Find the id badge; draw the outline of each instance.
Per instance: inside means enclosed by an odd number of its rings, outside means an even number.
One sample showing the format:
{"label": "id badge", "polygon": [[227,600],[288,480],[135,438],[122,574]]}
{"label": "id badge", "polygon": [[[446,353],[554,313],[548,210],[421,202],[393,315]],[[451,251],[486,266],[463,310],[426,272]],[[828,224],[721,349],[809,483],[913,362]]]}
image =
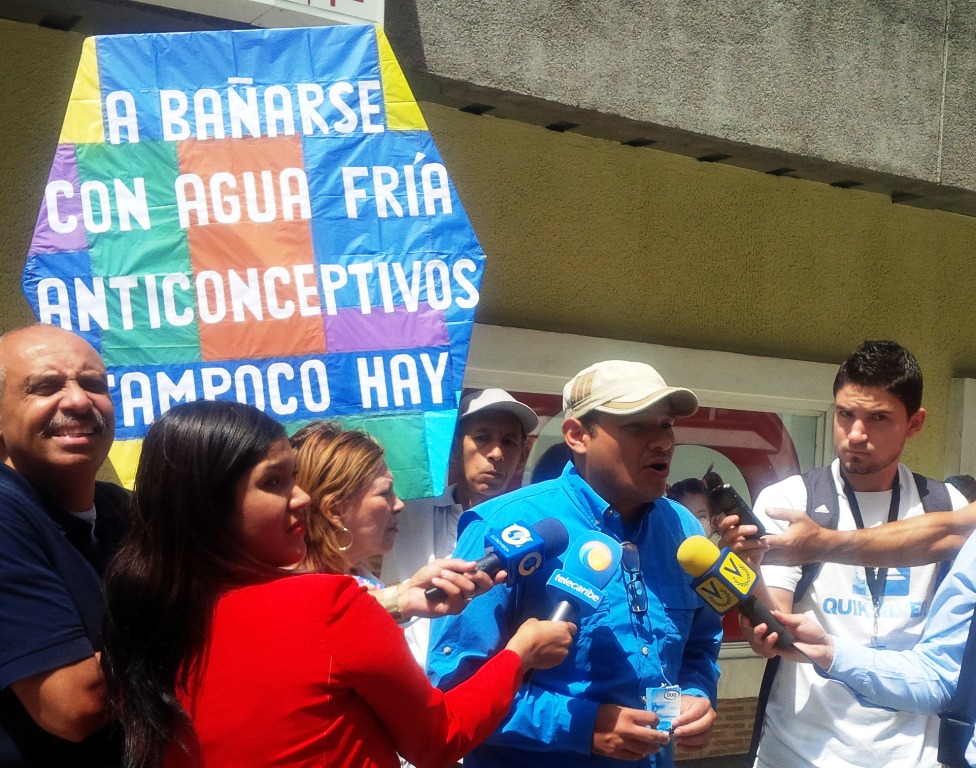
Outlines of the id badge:
{"label": "id badge", "polygon": [[655,729],[662,731],[669,731],[673,729],[672,720],[680,714],[681,696],[681,687],[674,685],[663,685],[658,688],[646,688],[646,705],[648,710],[658,715],[659,722]]}

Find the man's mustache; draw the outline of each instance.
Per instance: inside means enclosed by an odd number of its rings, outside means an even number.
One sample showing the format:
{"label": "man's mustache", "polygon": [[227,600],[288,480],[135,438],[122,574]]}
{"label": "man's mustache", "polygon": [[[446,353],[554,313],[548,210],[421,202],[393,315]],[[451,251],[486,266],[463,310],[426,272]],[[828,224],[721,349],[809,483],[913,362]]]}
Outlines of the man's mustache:
{"label": "man's mustache", "polygon": [[82,418],[62,416],[57,416],[51,420],[47,427],[42,432],[42,437],[51,437],[57,434],[61,430],[67,427],[72,427],[81,424],[91,424],[93,434],[102,434],[108,429],[108,424],[105,418],[97,411],[93,410],[90,415]]}

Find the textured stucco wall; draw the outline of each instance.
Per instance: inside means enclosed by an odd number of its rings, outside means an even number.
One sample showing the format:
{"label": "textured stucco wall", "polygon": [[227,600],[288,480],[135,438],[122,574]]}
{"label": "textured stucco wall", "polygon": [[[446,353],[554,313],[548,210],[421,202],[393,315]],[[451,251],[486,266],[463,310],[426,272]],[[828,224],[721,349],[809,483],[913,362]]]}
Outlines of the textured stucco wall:
{"label": "textured stucco wall", "polygon": [[[482,323],[825,362],[838,362],[865,336],[892,336],[912,348],[924,367],[931,421],[910,447],[909,459],[919,470],[941,474],[949,377],[976,376],[976,344],[970,310],[976,218],[892,205],[886,196],[762,174],[573,134],[559,134],[527,124],[422,104],[433,134],[489,258],[477,320]],[[0,199],[8,215],[0,237],[0,331],[30,319],[18,283],[80,48],[80,36],[0,21],[0,46],[8,63],[0,78],[0,144],[3,148]]]}
{"label": "textured stucco wall", "polygon": [[0,70],[0,162],[0,209],[5,213],[0,232],[0,329],[32,321],[33,317],[20,289],[20,277],[61,126],[61,122],[79,56],[82,37],[0,20],[0,49],[3,53],[3,66]]}
{"label": "textured stucco wall", "polygon": [[[611,0],[591,3],[446,0],[392,3],[386,22],[395,43],[406,38],[405,21],[412,14],[423,43],[422,63],[428,70],[447,77],[714,136],[821,157],[831,157],[897,173],[936,175],[943,64],[944,3],[834,2],[827,0],[770,0],[752,3]],[[410,63],[421,63],[416,53],[407,57]]]}
{"label": "textured stucco wall", "polygon": [[941,182],[959,187],[976,188],[976,50],[976,0],[952,0],[948,4],[950,11],[950,22],[947,26],[945,99],[943,113],[944,126],[941,171]]}
{"label": "textured stucco wall", "polygon": [[[466,97],[494,105],[502,116],[533,113],[532,100],[540,120],[562,107],[584,111],[577,117],[565,112],[559,118],[581,124],[578,131],[605,137],[614,130],[601,115],[635,121],[646,126],[641,133],[676,151],[705,153],[709,141],[689,139],[689,134],[721,140],[732,164],[762,163],[764,170],[795,165],[798,157],[838,164],[843,168],[802,168],[801,177],[844,181],[843,167],[894,175],[878,185],[904,198],[909,193],[930,198],[917,204],[974,212],[972,201],[947,203],[955,187],[976,191],[976,94],[972,87],[976,56],[976,2],[970,0],[912,3],[899,0],[766,0],[734,4],[721,0],[610,0],[586,3],[550,0],[528,3],[518,0],[400,0],[387,6],[386,25],[395,49],[419,81],[433,80],[432,94],[441,93],[449,106]],[[750,147],[771,150],[764,158],[749,158]]]}

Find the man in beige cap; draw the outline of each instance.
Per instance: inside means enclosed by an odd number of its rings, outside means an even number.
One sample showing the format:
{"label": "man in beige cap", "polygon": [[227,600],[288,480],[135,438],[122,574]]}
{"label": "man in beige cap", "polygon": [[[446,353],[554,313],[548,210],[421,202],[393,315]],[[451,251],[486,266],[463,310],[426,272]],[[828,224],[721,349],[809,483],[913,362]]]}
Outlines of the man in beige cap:
{"label": "man in beige cap", "polygon": [[[470,392],[461,399],[451,454],[451,473],[456,479],[441,496],[408,501],[398,517],[399,531],[392,551],[383,558],[382,575],[387,584],[407,580],[418,570],[438,557],[448,557],[456,545],[458,521],[462,513],[477,504],[500,495],[506,491],[512,478],[524,462],[526,438],[538,426],[538,418],[533,410],[502,389],[490,388]],[[416,618],[406,630],[406,637],[416,658],[423,665],[426,655],[430,620]]]}
{"label": "man in beige cap", "polygon": [[[688,389],[669,387],[653,367],[640,362],[602,361],[580,372],[564,387],[565,417],[561,430],[573,460],[556,480],[523,488],[475,507],[463,519],[455,555],[471,559],[483,555],[485,533],[518,523],[531,526],[550,516],[566,525],[573,552],[600,531],[622,543],[621,569],[608,582],[598,611],[579,620],[579,632],[566,661],[551,670],[537,671],[518,693],[509,716],[486,742],[465,758],[465,768],[536,768],[541,762],[571,768],[595,765],[673,766],[673,743],[694,747],[706,744],[714,723],[721,625],[718,615],[697,596],[676,559],[677,548],[688,535],[701,534],[700,524],[688,511],[664,497],[675,444],[672,428],[675,418],[695,413],[698,398]],[[545,584],[563,559],[557,557],[511,587],[495,587],[460,615],[433,621],[427,670],[436,686],[449,690],[502,648],[522,620],[549,615],[552,605]],[[680,697],[681,711],[670,729],[657,729],[659,717],[646,708],[646,692],[663,686]]]}

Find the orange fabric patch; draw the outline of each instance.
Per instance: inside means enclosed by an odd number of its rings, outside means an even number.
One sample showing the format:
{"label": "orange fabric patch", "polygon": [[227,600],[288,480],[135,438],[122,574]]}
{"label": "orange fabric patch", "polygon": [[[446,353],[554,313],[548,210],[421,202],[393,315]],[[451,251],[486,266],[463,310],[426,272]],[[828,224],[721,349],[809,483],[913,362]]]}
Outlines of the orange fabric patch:
{"label": "orange fabric patch", "polygon": [[[303,218],[298,202],[283,203],[280,179],[283,172],[304,167],[299,137],[280,137],[273,139],[246,139],[230,142],[188,140],[179,145],[180,173],[197,175],[202,183],[186,192],[188,198],[197,201],[196,189],[204,190],[207,212],[193,210],[187,231],[197,291],[198,323],[202,360],[283,357],[325,353],[326,348],[308,220]],[[236,220],[220,224],[214,207]],[[215,174],[226,174],[216,190],[211,183]],[[287,189],[294,195],[297,188],[293,178]],[[274,209],[273,221],[254,220],[267,218]]]}

